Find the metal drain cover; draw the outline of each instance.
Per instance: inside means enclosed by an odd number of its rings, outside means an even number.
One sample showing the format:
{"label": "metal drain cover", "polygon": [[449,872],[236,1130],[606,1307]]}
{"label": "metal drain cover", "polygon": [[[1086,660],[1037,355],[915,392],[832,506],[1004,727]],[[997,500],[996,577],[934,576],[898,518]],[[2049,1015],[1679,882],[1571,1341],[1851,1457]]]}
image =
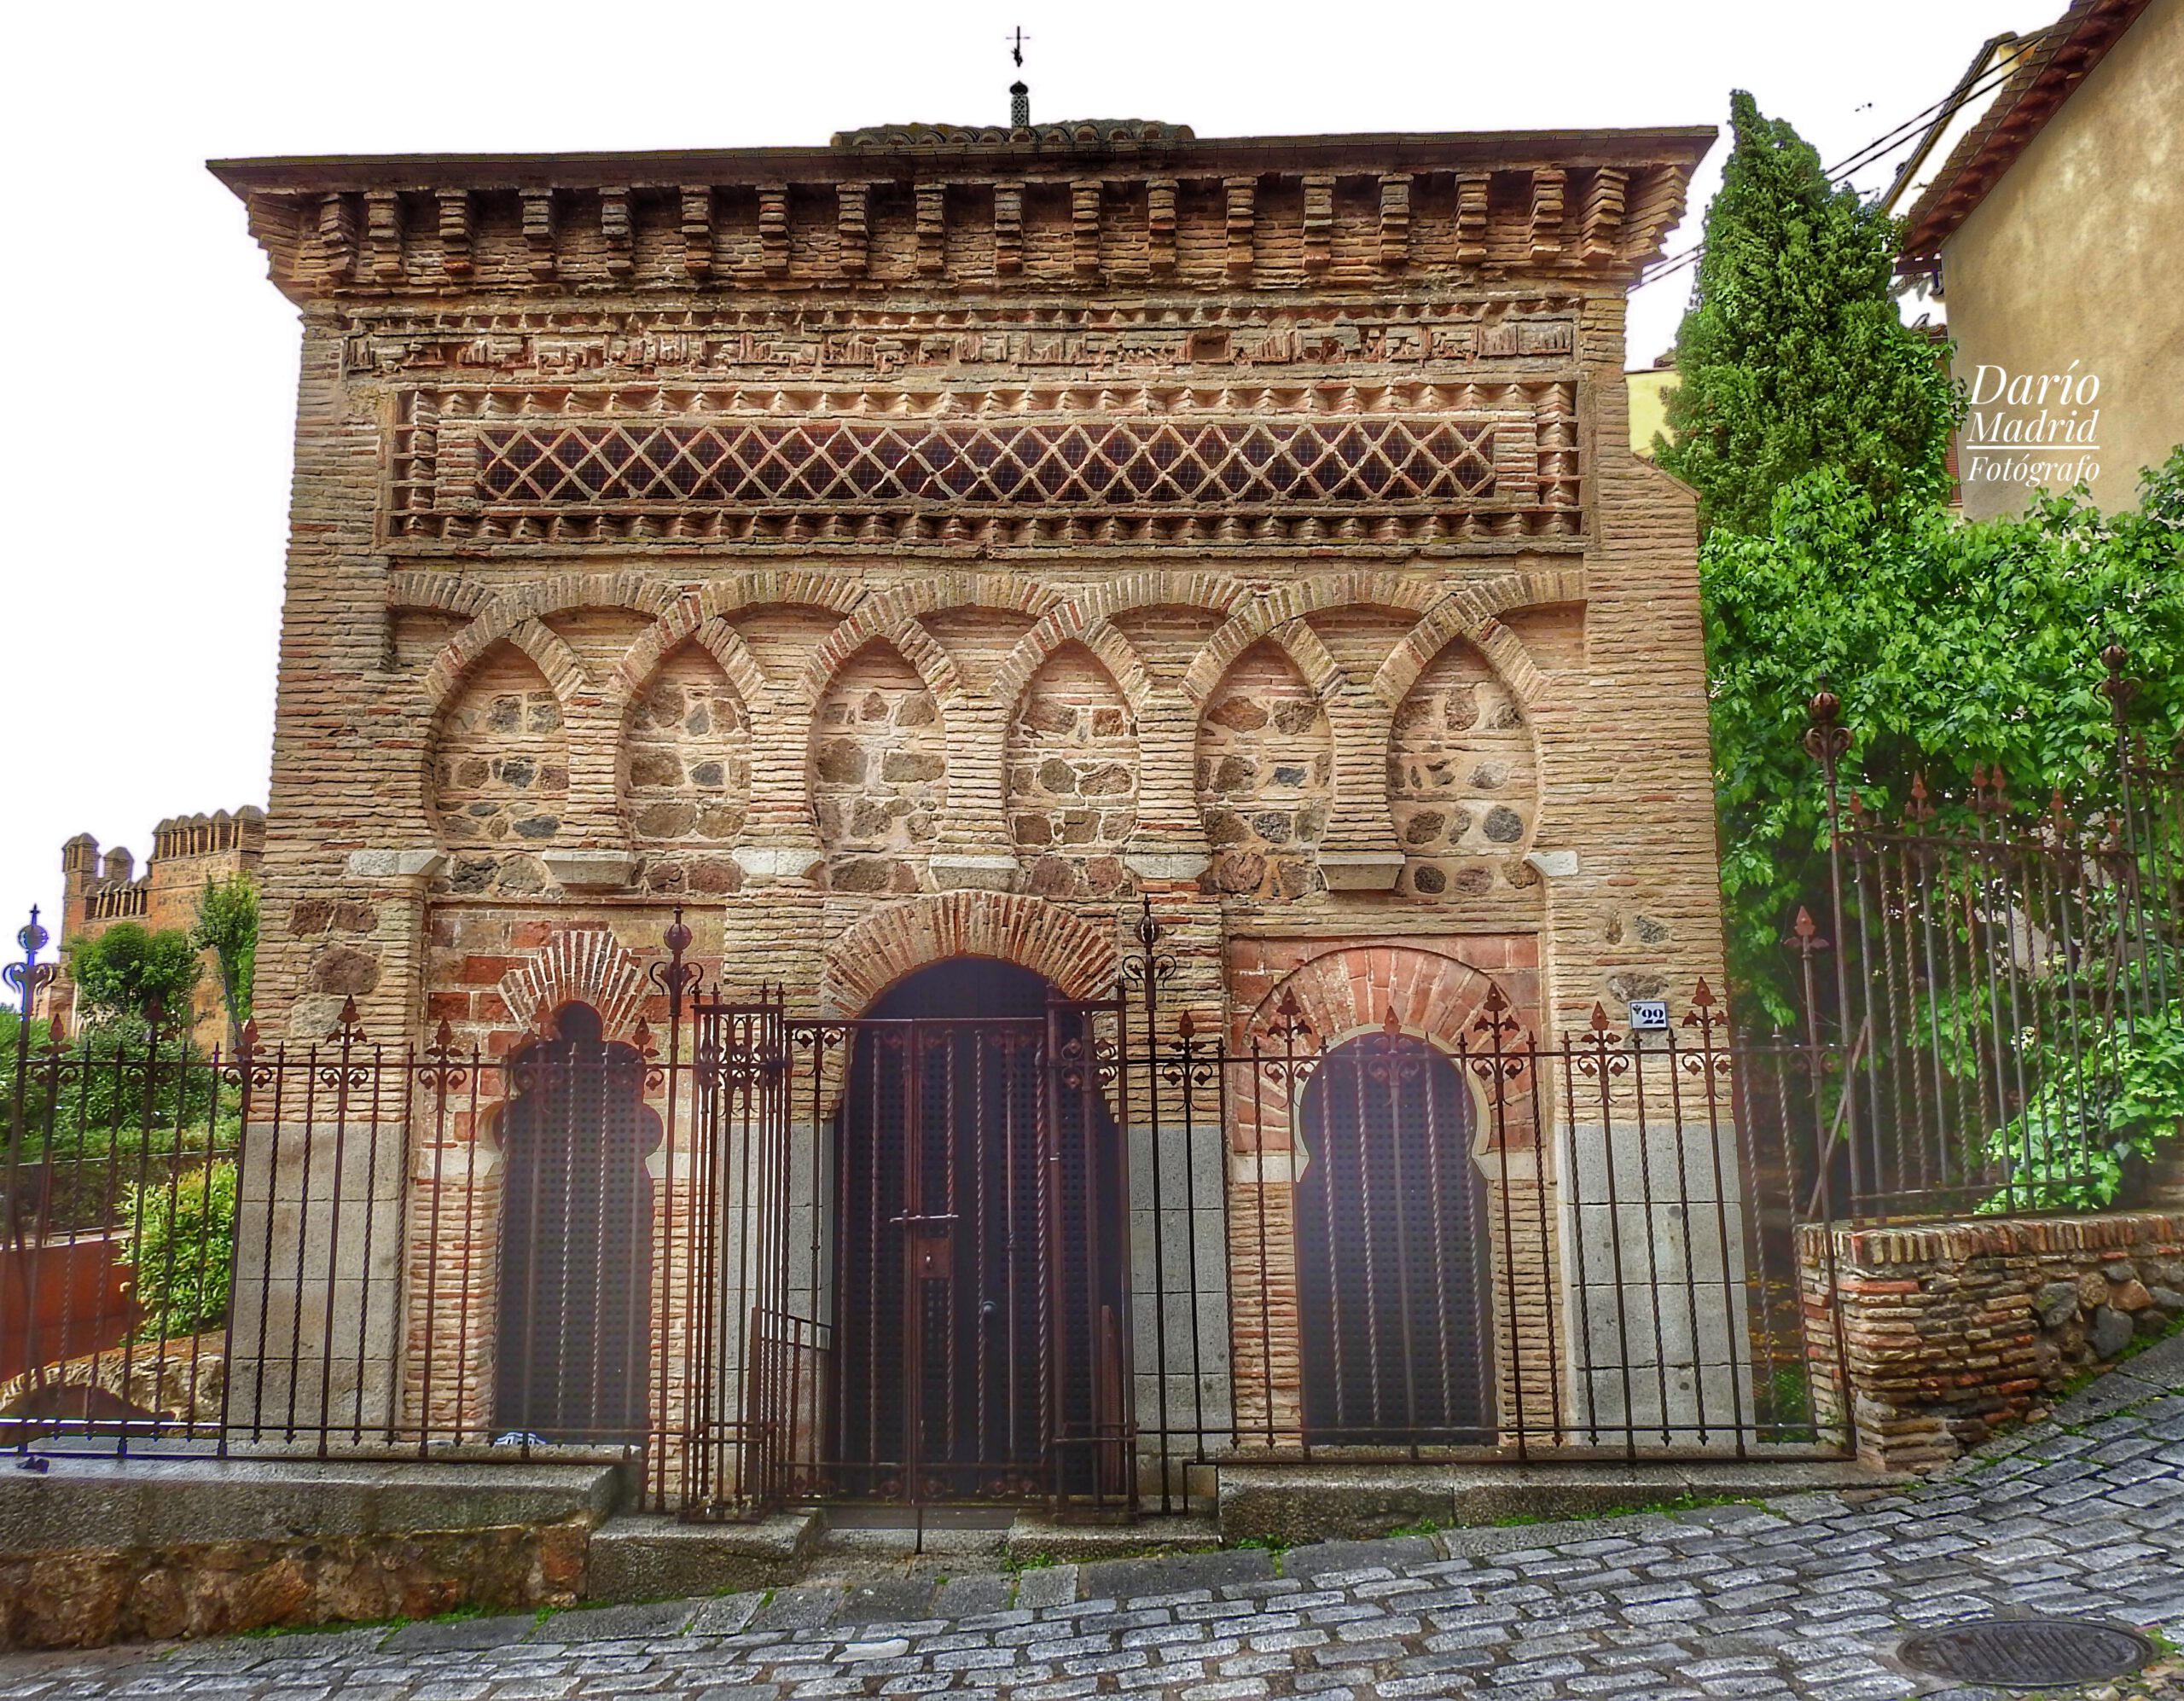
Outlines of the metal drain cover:
{"label": "metal drain cover", "polygon": [[2041,1688],[2111,1679],[2137,1670],[2155,1653],[2153,1644],[2135,1630],[2104,1623],[2043,1617],[1972,1619],[1913,1634],[1898,1646],[1897,1658],[1919,1671],[1972,1683],[2009,1688]]}

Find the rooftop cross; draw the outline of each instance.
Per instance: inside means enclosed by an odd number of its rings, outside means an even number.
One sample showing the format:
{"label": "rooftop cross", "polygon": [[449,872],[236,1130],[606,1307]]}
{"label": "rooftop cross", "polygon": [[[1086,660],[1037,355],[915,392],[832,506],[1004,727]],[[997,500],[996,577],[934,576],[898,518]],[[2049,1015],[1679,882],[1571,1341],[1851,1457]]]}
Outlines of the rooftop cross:
{"label": "rooftop cross", "polygon": [[[1010,84],[1011,107],[1011,128],[1017,130],[1027,129],[1031,123],[1028,85],[1019,78]],[[1023,64],[1023,45],[1026,38],[1019,26],[1012,37],[1012,60],[1019,71]]]}

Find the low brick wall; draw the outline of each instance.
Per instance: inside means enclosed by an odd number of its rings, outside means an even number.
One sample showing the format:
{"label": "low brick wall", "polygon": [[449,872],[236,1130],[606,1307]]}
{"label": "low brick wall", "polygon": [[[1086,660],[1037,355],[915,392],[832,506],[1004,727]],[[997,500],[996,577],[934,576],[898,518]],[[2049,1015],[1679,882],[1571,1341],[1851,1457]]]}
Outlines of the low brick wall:
{"label": "low brick wall", "polygon": [[1839,1422],[1837,1309],[1860,1460],[1879,1470],[1937,1470],[2001,1429],[2036,1415],[2074,1375],[2116,1359],[2133,1341],[2156,1335],[2184,1313],[2184,1213],[2152,1211],[2065,1216],[1959,1221],[1880,1228],[1809,1228],[1801,1232],[1798,1258],[1821,1419]]}

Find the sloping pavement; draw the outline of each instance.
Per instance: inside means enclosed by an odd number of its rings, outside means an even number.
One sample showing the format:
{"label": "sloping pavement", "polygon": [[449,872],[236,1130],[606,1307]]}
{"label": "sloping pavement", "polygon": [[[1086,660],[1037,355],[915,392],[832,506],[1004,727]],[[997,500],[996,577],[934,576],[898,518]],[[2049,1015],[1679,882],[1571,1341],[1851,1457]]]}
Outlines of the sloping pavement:
{"label": "sloping pavement", "polygon": [[[1963,1701],[2004,1694],[1919,1676],[1893,1663],[1892,1650],[1910,1630],[1996,1611],[2107,1618],[2184,1643],[2184,1336],[2158,1345],[2024,1430],[1918,1489],[1854,1501],[1839,1495],[1294,1548],[1281,1555],[1244,1550],[947,1577],[909,1570],[862,1583],[559,1614],[255,1638],[169,1648],[0,1658],[0,1701],[119,1695],[258,1701],[556,1701],[564,1697],[651,1696],[664,1701],[788,1701],[788,1698],[937,1695],[1053,1701],[1116,1693],[1231,1701],[1265,1697],[1474,1697],[1496,1701],[1801,1697],[1831,1701],[1919,1696]],[[2165,1652],[2138,1676],[2057,1693],[2103,1698],[2184,1697],[2184,1663]]]}

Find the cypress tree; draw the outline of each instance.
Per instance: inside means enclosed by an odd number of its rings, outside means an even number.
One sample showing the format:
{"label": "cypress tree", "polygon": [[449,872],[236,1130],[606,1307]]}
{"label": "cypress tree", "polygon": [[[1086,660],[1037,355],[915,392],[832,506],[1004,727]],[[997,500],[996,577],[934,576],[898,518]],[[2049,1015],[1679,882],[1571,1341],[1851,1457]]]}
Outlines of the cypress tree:
{"label": "cypress tree", "polygon": [[1787,122],[1763,118],[1748,92],[1732,94],[1733,151],[1705,222],[1704,247],[1691,305],[1676,337],[1678,384],[1667,398],[1670,441],[1655,438],[1658,462],[1699,491],[1703,525],[1753,534],[1767,531],[1774,492],[1809,469],[1833,466],[1867,493],[1884,514],[1902,498],[1936,500],[1945,492],[1947,443],[1960,410],[1937,345],[1902,322],[1892,293],[1897,226],[1879,207],[1831,184],[1815,152]]}

